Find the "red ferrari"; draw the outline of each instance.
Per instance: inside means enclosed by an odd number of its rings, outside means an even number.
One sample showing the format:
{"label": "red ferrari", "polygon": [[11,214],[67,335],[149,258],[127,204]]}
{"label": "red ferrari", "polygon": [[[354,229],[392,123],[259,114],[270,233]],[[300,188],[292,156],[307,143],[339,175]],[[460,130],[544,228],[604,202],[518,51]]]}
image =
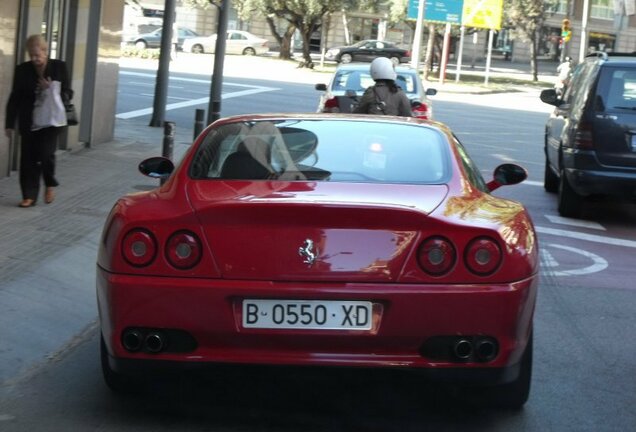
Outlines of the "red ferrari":
{"label": "red ferrari", "polygon": [[151,158],[139,164],[142,172],[151,177],[168,179],[155,190],[120,197],[105,222],[97,264],[97,293],[102,336],[101,359],[106,383],[115,390],[130,390],[142,371],[222,364],[251,364],[397,368],[421,372],[426,378],[456,382],[496,406],[521,407],[529,396],[532,359],[532,326],[538,282],[538,244],[531,217],[520,203],[491,195],[498,186],[521,183],[528,173],[518,165],[504,164],[495,169],[493,179],[487,183],[459,140],[442,124],[407,118],[322,114],[300,115],[241,115],[219,120],[204,130],[176,168],[167,158]]}

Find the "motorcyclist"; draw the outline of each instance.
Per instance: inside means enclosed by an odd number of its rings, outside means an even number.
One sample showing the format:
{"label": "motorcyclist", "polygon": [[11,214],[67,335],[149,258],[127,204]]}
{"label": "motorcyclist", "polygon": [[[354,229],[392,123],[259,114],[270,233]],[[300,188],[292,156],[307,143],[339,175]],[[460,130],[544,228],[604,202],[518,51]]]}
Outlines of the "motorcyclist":
{"label": "motorcyclist", "polygon": [[390,59],[383,57],[379,57],[372,61],[370,67],[370,73],[376,84],[366,89],[358,104],[353,110],[354,113],[403,116],[412,116],[411,104],[408,98],[404,92],[395,82],[397,76],[393,63]]}
{"label": "motorcyclist", "polygon": [[557,72],[558,74],[557,81],[555,85],[556,90],[559,95],[563,95],[568,84],[572,71],[572,59],[569,57],[565,57],[564,61],[557,67]]}

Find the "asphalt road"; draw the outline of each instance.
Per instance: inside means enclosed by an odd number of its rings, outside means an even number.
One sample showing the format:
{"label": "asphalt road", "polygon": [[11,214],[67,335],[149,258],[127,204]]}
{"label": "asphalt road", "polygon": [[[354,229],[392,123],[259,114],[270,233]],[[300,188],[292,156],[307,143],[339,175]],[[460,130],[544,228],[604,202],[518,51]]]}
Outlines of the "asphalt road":
{"label": "asphalt road", "polygon": [[[624,431],[636,429],[636,345],[630,343],[636,323],[636,289],[633,284],[633,259],[636,242],[636,210],[634,204],[591,203],[583,220],[575,221],[557,218],[555,197],[542,189],[542,133],[548,109],[538,102],[537,94],[458,95],[441,93],[435,99],[435,117],[451,126],[487,177],[498,163],[513,161],[528,167],[530,179],[519,186],[498,189],[495,194],[522,201],[529,209],[539,235],[542,257],[542,274],[535,320],[535,355],[531,398],[523,410],[516,412],[479,409],[463,402],[454,389],[430,385],[414,376],[374,371],[357,371],[244,368],[222,369],[207,377],[186,377],[174,383],[151,385],[148,393],[122,397],[111,394],[100,379],[97,330],[94,326],[78,337],[72,345],[0,390],[0,431],[49,430],[143,431],[180,430],[249,431],[482,431]],[[224,115],[272,109],[314,111],[318,95],[311,84],[232,79],[227,81],[249,87],[227,86],[227,90],[275,88],[224,99]],[[130,113],[150,106],[131,91],[143,88],[125,81],[144,77],[124,74],[118,113]],[[168,111],[185,129],[196,105]],[[192,85],[192,100],[209,88],[203,83],[179,81],[179,85]],[[149,114],[142,114],[127,121],[138,121],[140,128],[147,124]]]}

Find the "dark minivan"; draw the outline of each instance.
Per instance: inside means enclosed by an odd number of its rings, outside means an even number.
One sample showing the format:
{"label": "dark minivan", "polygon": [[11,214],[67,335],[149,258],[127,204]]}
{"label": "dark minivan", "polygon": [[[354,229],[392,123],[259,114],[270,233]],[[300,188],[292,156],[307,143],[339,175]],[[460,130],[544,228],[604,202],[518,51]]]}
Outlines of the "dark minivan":
{"label": "dark minivan", "polygon": [[589,55],[575,69],[562,99],[558,97],[555,90],[551,89],[541,91],[541,100],[556,107],[545,126],[545,152],[546,158],[544,186],[548,192],[558,192],[558,210],[560,215],[567,217],[580,217],[585,197],[596,195],[609,195],[622,198],[636,198],[636,53],[629,54],[601,52]]}

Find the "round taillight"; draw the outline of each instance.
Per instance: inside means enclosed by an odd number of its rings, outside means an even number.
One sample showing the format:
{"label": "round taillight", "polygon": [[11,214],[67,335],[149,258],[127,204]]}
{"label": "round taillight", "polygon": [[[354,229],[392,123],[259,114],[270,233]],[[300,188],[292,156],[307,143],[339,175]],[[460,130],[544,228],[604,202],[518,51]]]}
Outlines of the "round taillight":
{"label": "round taillight", "polygon": [[427,273],[434,276],[440,276],[450,272],[456,261],[456,252],[454,247],[450,241],[442,237],[431,237],[422,242],[418,252],[418,262],[422,269]]}
{"label": "round taillight", "polygon": [[470,271],[479,275],[488,275],[494,272],[499,266],[502,260],[502,252],[500,247],[497,242],[489,238],[482,237],[472,240],[466,248],[465,257],[466,264]]}
{"label": "round taillight", "polygon": [[179,269],[183,270],[192,268],[200,261],[202,254],[201,244],[198,238],[194,233],[187,231],[180,231],[173,234],[168,240],[166,247],[166,257],[170,264]]}
{"label": "round taillight", "polygon": [[122,254],[125,260],[131,265],[138,267],[143,267],[149,265],[155,258],[157,251],[157,244],[155,239],[151,233],[142,229],[133,229],[127,233],[122,242]]}

